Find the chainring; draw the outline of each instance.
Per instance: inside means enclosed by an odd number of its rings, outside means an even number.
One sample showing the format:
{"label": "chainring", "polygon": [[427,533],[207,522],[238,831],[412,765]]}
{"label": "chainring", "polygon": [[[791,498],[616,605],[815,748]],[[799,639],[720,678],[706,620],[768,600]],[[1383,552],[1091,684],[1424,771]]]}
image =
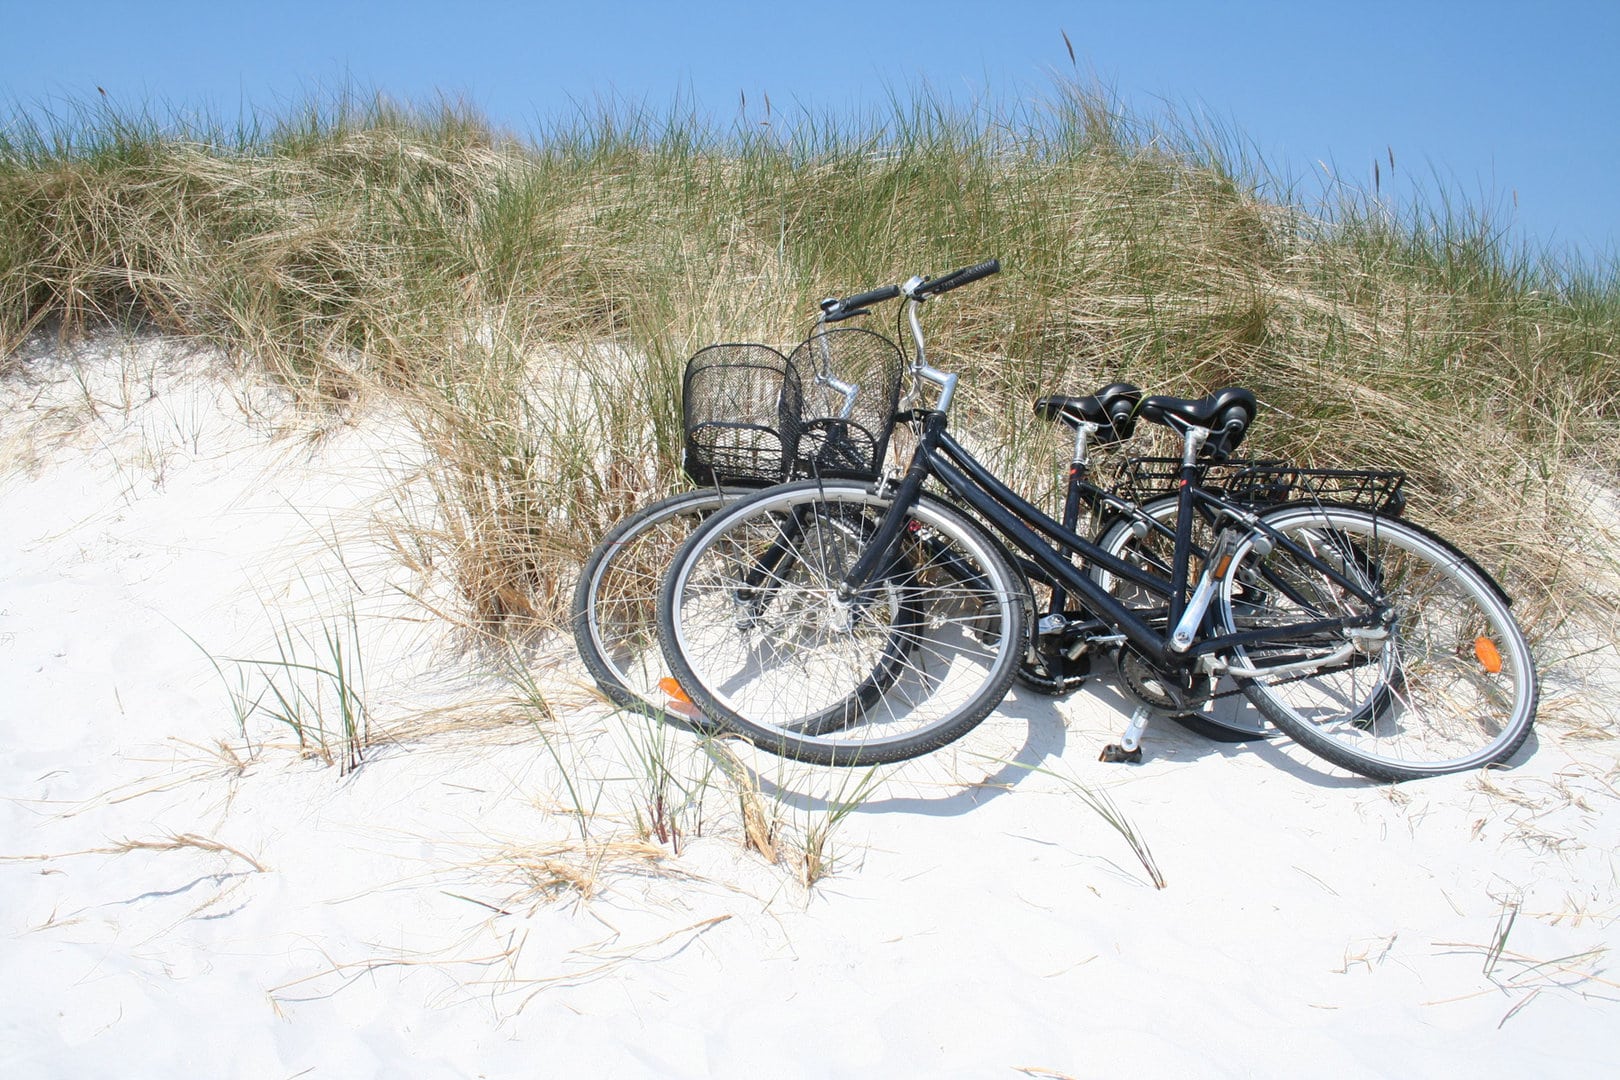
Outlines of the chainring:
{"label": "chainring", "polygon": [[1140,702],[1150,708],[1171,715],[1183,715],[1196,712],[1211,695],[1211,681],[1207,678],[1169,676],[1157,669],[1135,649],[1129,646],[1121,646],[1116,653],[1116,666],[1122,685]]}

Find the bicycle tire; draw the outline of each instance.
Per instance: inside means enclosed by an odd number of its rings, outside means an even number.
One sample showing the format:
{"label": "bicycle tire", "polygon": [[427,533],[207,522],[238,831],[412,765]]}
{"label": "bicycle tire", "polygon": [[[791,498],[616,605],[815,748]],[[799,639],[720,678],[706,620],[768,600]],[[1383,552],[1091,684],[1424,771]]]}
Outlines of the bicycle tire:
{"label": "bicycle tire", "polygon": [[[1532,652],[1498,585],[1448,541],[1407,522],[1356,508],[1300,504],[1270,509],[1240,545],[1217,595],[1218,618],[1226,633],[1271,626],[1283,630],[1321,617],[1355,613],[1366,605],[1280,543],[1256,543],[1269,529],[1288,538],[1392,606],[1388,637],[1349,663],[1313,674],[1238,679],[1240,686],[1259,711],[1301,745],[1338,766],[1381,781],[1397,782],[1506,763],[1528,739],[1539,691]],[[1346,642],[1343,632],[1313,640],[1298,637],[1232,649],[1236,661],[1257,668],[1328,652]]]}
{"label": "bicycle tire", "polygon": [[[1169,578],[1172,570],[1173,538],[1157,527],[1174,530],[1179,508],[1179,497],[1172,494],[1144,502],[1137,508],[1151,525],[1143,532],[1143,519],[1133,515],[1122,517],[1105,530],[1098,544],[1109,554]],[[1242,710],[1229,713],[1172,713],[1169,717],[1180,725],[1212,741],[1232,743],[1273,737],[1278,733],[1257,710]],[[1130,607],[1163,606],[1163,600],[1095,565],[1088,570],[1092,579]],[[1190,580],[1196,580],[1202,569],[1202,554],[1213,541],[1204,519],[1200,516],[1194,537],[1194,553],[1189,568]]]}
{"label": "bicycle tire", "polygon": [[598,688],[616,706],[644,713],[681,726],[702,730],[709,727],[699,711],[672,699],[659,684],[669,673],[656,636],[656,603],[663,576],[674,554],[700,522],[720,507],[749,493],[752,489],[708,487],[675,494],[649,505],[617,523],[594,548],[581,569],[572,603],[571,624],[577,650]]}
{"label": "bicycle tire", "polygon": [[[719,725],[780,756],[821,765],[858,766],[906,760],[942,747],[967,733],[995,708],[1006,694],[1027,642],[1027,593],[1002,548],[980,525],[928,494],[919,498],[891,560],[848,604],[837,601],[837,587],[889,505],[867,482],[810,480],[774,488],[723,509],[698,528],[677,555],[658,601],[659,630],[666,658],[685,692]],[[761,566],[785,546],[791,570]]]}

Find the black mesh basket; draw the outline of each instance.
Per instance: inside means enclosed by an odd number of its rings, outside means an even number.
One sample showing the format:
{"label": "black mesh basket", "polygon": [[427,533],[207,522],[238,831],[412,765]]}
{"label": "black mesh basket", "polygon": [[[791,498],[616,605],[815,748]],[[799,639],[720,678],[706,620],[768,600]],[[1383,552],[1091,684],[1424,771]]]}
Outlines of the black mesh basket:
{"label": "black mesh basket", "polygon": [[[1302,468],[1277,460],[1240,459],[1201,465],[1203,485],[1224,494],[1233,501],[1257,506],[1303,501],[1348,505],[1397,516],[1405,507],[1404,473],[1397,470],[1362,470]],[[1181,459],[1170,457],[1133,457],[1123,462],[1113,492],[1138,503],[1175,492],[1180,475]]]}
{"label": "black mesh basket", "polygon": [[[894,420],[903,361],[899,348],[882,335],[856,328],[839,328],[816,333],[787,357],[772,347],[754,344],[714,345],[697,352],[688,363],[683,383],[684,468],[695,483],[777,483],[796,476],[871,477],[880,471]],[[822,373],[858,388],[853,402],[822,377]]]}
{"label": "black mesh basket", "polygon": [[684,470],[699,485],[733,482],[781,482],[790,474],[798,444],[801,404],[798,380],[786,356],[772,347],[755,344],[721,344],[702,349],[689,360],[683,381]]}
{"label": "black mesh basket", "polygon": [[[802,390],[802,419],[793,469],[796,475],[859,478],[875,477],[881,470],[894,422],[903,365],[902,353],[887,337],[861,328],[836,328],[815,333],[794,351],[788,360]],[[852,404],[847,396],[821,377],[823,372],[857,389]]]}

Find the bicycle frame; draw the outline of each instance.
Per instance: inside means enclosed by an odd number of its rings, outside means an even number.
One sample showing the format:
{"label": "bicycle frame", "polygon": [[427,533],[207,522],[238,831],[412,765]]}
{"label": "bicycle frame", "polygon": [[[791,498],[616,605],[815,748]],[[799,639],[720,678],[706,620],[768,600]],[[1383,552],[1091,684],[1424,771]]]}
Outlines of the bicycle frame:
{"label": "bicycle frame", "polygon": [[[936,385],[942,390],[936,408],[911,412],[920,434],[910,465],[895,489],[892,504],[871,543],[841,583],[840,594],[846,600],[855,596],[885,562],[930,476],[974,510],[1056,586],[1078,599],[1084,609],[1115,629],[1156,668],[1183,673],[1198,666],[1201,657],[1214,656],[1245,645],[1311,637],[1327,632],[1379,627],[1385,610],[1380,598],[1297,543],[1267,526],[1260,516],[1201,487],[1197,453],[1208,433],[1196,427],[1185,432],[1170,580],[1114,556],[1012,491],[947,432],[947,411],[957,378],[926,365],[914,298],[907,307],[918,355],[910,369],[915,379]],[[1283,548],[1368,605],[1369,613],[1356,617],[1334,617],[1277,628],[1201,636],[1212,591],[1232,567],[1207,559],[1190,617],[1188,590],[1195,513],[1207,513],[1217,522],[1225,518]],[[1139,611],[1126,607],[1074,563],[1075,557],[1168,599],[1167,618],[1162,632]],[[1073,482],[1064,517],[1076,511]],[[1271,580],[1272,586],[1287,589],[1285,583]]]}
{"label": "bicycle frame", "polygon": [[[1077,533],[1082,506],[1090,509],[1093,528],[1092,536],[1102,536],[1106,524],[1133,514],[1139,505],[1090,482],[1089,443],[1099,430],[1098,425],[1082,420],[1076,424],[1074,449],[1067,473],[1061,524],[1066,531]],[[1063,585],[1027,559],[1015,557],[1015,561],[1028,577],[1031,573],[1051,588],[1050,602],[1046,615],[1061,615],[1065,608],[1067,593]]]}

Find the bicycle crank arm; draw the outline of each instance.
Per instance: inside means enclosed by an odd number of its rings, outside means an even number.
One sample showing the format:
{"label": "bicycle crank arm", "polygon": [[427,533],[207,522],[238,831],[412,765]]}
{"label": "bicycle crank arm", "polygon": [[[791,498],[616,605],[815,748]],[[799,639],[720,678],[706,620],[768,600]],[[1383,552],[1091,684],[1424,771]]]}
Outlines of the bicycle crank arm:
{"label": "bicycle crank arm", "polygon": [[1193,643],[1197,629],[1202,622],[1215,593],[1216,585],[1216,576],[1206,570],[1195,591],[1181,619],[1172,633],[1170,647],[1174,652],[1185,652]]}

